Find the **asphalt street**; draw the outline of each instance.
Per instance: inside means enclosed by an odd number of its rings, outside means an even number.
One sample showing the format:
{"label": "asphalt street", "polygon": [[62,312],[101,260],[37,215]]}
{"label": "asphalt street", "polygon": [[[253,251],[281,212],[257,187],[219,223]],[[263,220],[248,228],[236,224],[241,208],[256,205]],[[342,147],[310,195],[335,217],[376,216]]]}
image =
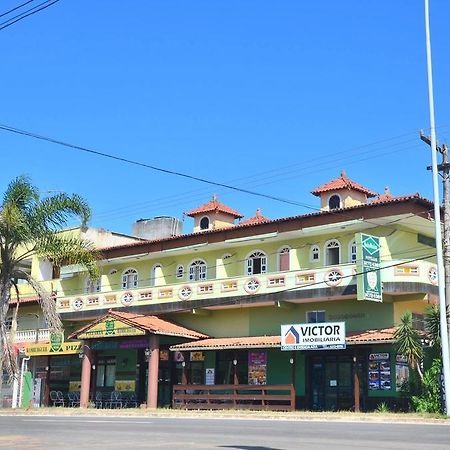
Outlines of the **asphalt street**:
{"label": "asphalt street", "polygon": [[0,421],[0,448],[15,449],[150,449],[231,449],[254,450],[321,449],[333,450],[348,449],[422,449],[450,449],[450,425],[426,424],[364,423],[356,422],[304,421],[227,419],[215,418],[211,419],[171,418],[75,416],[67,417],[45,416],[1,416]]}

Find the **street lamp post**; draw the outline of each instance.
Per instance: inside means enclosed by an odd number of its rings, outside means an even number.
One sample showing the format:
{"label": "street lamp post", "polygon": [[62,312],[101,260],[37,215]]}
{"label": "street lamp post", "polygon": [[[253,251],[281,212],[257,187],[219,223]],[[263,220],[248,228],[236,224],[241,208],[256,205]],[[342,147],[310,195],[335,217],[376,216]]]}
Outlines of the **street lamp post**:
{"label": "street lamp post", "polygon": [[436,138],[434,108],[431,50],[429,15],[429,0],[424,0],[425,4],[425,19],[426,41],[427,63],[428,86],[430,125],[433,190],[434,212],[436,244],[436,252],[438,279],[440,314],[440,324],[444,386],[445,415],[450,416],[450,391],[450,367],[449,348],[445,296],[445,277],[443,259],[443,253],[441,229],[440,206],[437,159]]}

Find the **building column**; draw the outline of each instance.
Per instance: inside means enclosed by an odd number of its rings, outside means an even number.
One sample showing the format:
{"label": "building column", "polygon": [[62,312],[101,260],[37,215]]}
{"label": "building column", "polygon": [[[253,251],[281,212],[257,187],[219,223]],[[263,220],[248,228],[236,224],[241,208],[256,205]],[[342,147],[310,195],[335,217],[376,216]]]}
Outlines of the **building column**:
{"label": "building column", "polygon": [[147,383],[148,387],[147,396],[147,408],[157,408],[158,384],[159,358],[159,336],[157,335],[151,334],[149,340],[149,347],[148,370],[148,378]]}
{"label": "building column", "polygon": [[355,353],[353,357],[353,361],[354,383],[354,411],[356,412],[360,412],[360,384],[358,372],[358,362],[357,353]]}
{"label": "building column", "polygon": [[92,352],[89,346],[83,343],[82,349],[83,347],[82,369],[81,378],[80,401],[80,408],[87,408],[89,403],[90,385],[91,378],[92,360]]}

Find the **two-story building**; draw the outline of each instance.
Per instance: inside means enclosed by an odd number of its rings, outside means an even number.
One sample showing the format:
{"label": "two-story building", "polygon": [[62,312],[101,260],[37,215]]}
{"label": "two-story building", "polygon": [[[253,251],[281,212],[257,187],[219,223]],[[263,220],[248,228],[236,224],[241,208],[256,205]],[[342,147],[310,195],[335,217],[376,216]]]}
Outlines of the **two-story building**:
{"label": "two-story building", "polygon": [[[241,403],[234,400],[234,407],[252,407],[251,386],[292,386],[296,408],[313,410],[372,409],[380,402],[401,403],[401,385],[408,377],[407,365],[395,349],[394,330],[405,310],[413,311],[419,327],[425,306],[434,301],[437,292],[432,203],[416,194],[396,197],[387,192],[380,195],[353,181],[343,172],[339,177],[314,189],[311,193],[321,201],[315,213],[268,220],[258,209],[253,217],[246,219],[236,210],[219,202],[217,198],[185,213],[194,220],[193,232],[182,234],[173,219],[158,218],[157,229],[164,221],[171,224],[159,237],[133,240],[103,248],[99,262],[101,277],[93,282],[76,267],[62,267],[60,276],[52,280],[56,303],[65,327],[64,338],[54,338],[52,343],[27,345],[26,354],[41,361],[36,367],[35,377],[45,376],[49,391],[75,392],[81,390],[81,405],[86,406],[91,401],[102,407],[113,392],[120,392],[137,404],[145,403],[150,407],[171,405],[177,386],[183,385],[183,394],[176,397],[175,405],[185,404],[186,392],[196,396],[195,386],[201,386],[194,404],[198,407],[222,407],[227,400],[214,401],[214,393],[207,386],[244,385],[248,390]],[[282,325],[320,323],[317,329],[324,330],[328,323],[345,325],[344,345],[334,348],[326,345],[287,351],[281,348],[297,339],[294,327],[288,337],[281,334]],[[366,269],[362,265],[361,234],[377,238],[380,268]],[[367,273],[368,285],[382,279],[382,297],[364,297],[359,282]],[[156,222],[148,220],[148,226],[154,231]]]}

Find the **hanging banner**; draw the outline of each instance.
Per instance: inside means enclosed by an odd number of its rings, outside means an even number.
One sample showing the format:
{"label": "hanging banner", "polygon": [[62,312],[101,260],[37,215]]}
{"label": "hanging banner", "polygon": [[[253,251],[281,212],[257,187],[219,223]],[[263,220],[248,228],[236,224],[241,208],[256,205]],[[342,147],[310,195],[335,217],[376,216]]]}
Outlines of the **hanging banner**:
{"label": "hanging banner", "polygon": [[366,300],[380,302],[382,301],[382,291],[380,263],[380,239],[381,238],[361,233],[356,234],[357,259],[356,263],[357,279],[357,300]]}

